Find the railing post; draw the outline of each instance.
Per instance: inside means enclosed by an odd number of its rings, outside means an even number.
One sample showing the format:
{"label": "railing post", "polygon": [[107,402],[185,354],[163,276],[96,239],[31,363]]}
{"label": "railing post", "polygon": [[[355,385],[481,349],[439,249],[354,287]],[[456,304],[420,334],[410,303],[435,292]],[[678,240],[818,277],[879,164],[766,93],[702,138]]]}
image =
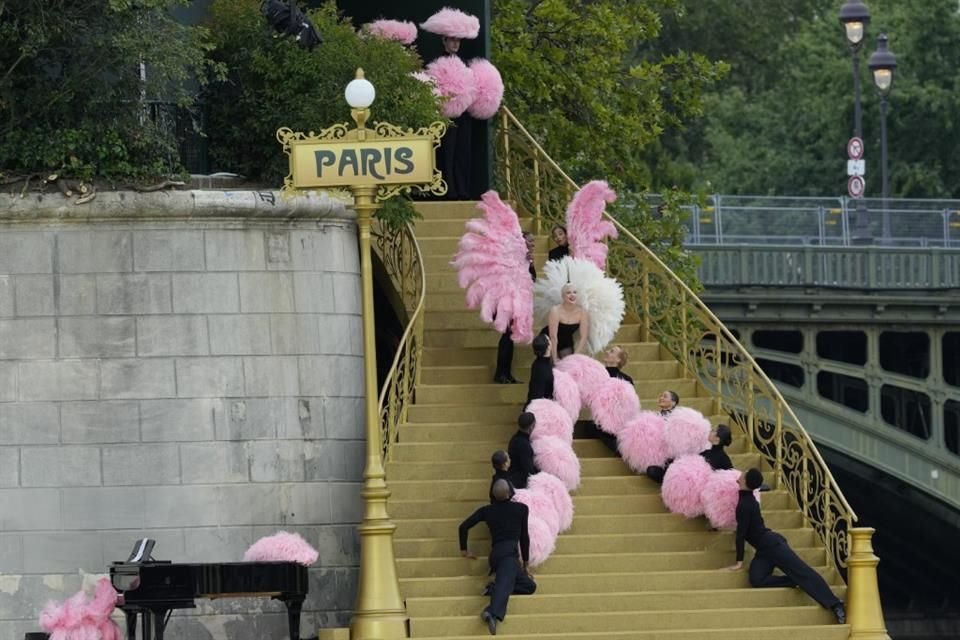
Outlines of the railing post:
{"label": "railing post", "polygon": [[540,164],[536,154],[534,152],[533,162],[534,182],[533,186],[534,192],[533,231],[534,235],[539,237],[542,231],[542,227],[541,220],[542,216],[541,203],[541,187]]}
{"label": "railing post", "polygon": [[681,376],[687,377],[689,369],[688,365],[689,351],[687,325],[687,306],[686,293],[682,292],[680,301],[681,305],[681,343],[682,355],[680,360],[682,369]]}
{"label": "railing post", "polygon": [[810,476],[806,461],[803,461],[803,471],[801,475],[802,496],[801,497],[800,503],[803,526],[809,526],[810,522],[809,511],[810,513],[810,504],[809,499],[810,493],[810,489],[809,485],[810,481]]}
{"label": "railing post", "polygon": [[756,449],[755,431],[756,427],[756,416],[754,408],[755,397],[754,390],[754,373],[751,365],[748,373],[747,396],[747,405],[748,410],[747,421],[747,433],[749,440],[751,450]]}
{"label": "railing post", "polygon": [[776,448],[776,454],[774,470],[775,474],[775,488],[778,489],[782,488],[783,441],[782,440],[783,432],[782,428],[783,420],[783,410],[781,401],[778,400],[776,404],[775,425],[774,441]]}
{"label": "railing post", "polygon": [[503,156],[502,160],[504,173],[504,186],[506,190],[506,200],[510,202],[514,201],[511,177],[510,141],[509,130],[509,117],[505,109],[501,109],[500,113],[502,122],[501,129],[503,152]]}
{"label": "railing post", "polygon": [[649,269],[643,265],[641,300],[642,317],[641,328],[641,341],[646,342],[650,340],[650,298],[649,275]]}
{"label": "railing post", "polygon": [[848,559],[848,583],[847,602],[848,622],[851,628],[850,640],[891,640],[886,630],[878,586],[877,569],[879,558],[874,554],[872,543],[873,528],[855,528],[850,530],[850,555]]}

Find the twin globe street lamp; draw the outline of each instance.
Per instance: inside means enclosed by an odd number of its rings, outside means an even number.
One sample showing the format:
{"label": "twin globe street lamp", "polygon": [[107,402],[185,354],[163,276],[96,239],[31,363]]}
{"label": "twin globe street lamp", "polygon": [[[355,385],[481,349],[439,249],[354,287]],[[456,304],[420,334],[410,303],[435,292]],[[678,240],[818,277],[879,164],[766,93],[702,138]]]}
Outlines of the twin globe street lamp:
{"label": "twin globe street lamp", "polygon": [[[881,116],[881,159],[883,218],[882,236],[886,241],[890,236],[890,218],[887,202],[889,197],[886,118],[888,104],[887,100],[896,66],[896,58],[887,48],[888,37],[882,33],[878,38],[877,50],[871,55],[868,65],[873,74],[874,82],[880,96]],[[870,12],[862,0],[847,0],[840,10],[839,19],[844,26],[845,36],[852,55],[854,90],[854,136],[863,140],[859,53],[866,34],[866,28],[870,21]],[[864,244],[872,242],[868,224],[868,212],[862,196],[856,198],[855,243]]]}

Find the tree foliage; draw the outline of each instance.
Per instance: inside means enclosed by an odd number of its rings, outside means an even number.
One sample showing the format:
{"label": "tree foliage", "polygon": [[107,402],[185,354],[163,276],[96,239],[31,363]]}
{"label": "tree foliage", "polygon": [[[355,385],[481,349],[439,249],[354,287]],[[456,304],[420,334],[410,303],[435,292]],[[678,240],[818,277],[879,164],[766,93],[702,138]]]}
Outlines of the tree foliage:
{"label": "tree foliage", "polygon": [[[730,62],[732,76],[705,97],[705,115],[686,132],[670,140],[657,179],[681,177],[680,185],[733,194],[836,195],[846,192],[846,143],[853,132],[853,89],[851,56],[837,17],[839,3],[828,0],[725,2],[721,0],[689,0],[691,19],[670,25],[664,44],[682,46],[699,42],[708,55]],[[956,74],[960,64],[960,17],[955,0],[932,0],[924,4],[870,0],[871,21],[860,56],[864,137],[866,145],[867,196],[879,196],[881,187],[879,102],[867,64],[878,34],[886,32],[899,62],[889,99],[888,134],[890,187],[893,197],[960,197],[960,75]],[[735,36],[719,39],[720,30]],[[751,19],[737,26],[747,13]]]}
{"label": "tree foliage", "polygon": [[212,163],[218,168],[277,183],[288,173],[288,161],[276,139],[275,132],[279,127],[288,127],[296,131],[316,132],[335,123],[350,122],[350,110],[343,97],[344,88],[354,77],[357,67],[363,67],[366,77],[376,86],[377,98],[372,108],[372,120],[384,119],[403,127],[419,127],[441,119],[436,99],[428,86],[409,75],[423,66],[416,52],[395,42],[359,35],[347,19],[338,14],[332,1],[309,13],[323,40],[312,52],[299,48],[293,40],[273,37],[259,12],[259,0],[215,0],[212,6],[212,30],[216,37],[215,59],[230,69],[226,80],[211,87],[208,100],[210,111],[210,150]]}
{"label": "tree foliage", "polygon": [[59,170],[75,176],[161,174],[174,170],[178,164],[174,139],[151,119],[148,106],[153,100],[189,107],[197,90],[217,69],[205,57],[211,46],[206,29],[179,24],[169,12],[174,6],[190,4],[183,0],[0,0],[0,135],[0,170],[23,172]]}

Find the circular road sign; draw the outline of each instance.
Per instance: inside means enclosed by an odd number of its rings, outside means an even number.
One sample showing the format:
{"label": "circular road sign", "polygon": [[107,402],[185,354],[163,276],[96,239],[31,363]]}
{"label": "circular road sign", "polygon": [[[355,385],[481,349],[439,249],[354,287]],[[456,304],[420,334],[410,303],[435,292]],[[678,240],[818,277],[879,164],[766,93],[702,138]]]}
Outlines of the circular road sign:
{"label": "circular road sign", "polygon": [[863,197],[865,190],[865,181],[863,177],[858,175],[848,177],[848,193],[851,198],[859,198]]}
{"label": "circular road sign", "polygon": [[858,160],[864,157],[864,144],[862,138],[854,136],[848,141],[847,150],[849,159]]}

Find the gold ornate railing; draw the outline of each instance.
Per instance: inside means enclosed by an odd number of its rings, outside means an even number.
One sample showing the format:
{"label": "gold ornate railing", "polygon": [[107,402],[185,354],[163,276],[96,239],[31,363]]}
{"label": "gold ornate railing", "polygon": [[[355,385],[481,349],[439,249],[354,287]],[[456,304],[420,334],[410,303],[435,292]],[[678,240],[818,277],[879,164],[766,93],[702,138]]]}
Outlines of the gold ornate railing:
{"label": "gold ornate railing", "polygon": [[[680,362],[687,374],[691,374],[715,397],[719,410],[729,415],[732,422],[739,425],[753,446],[774,469],[777,487],[787,487],[800,506],[805,522],[813,527],[823,541],[834,566],[843,573],[849,554],[848,532],[857,519],[807,432],[774,385],[740,343],[694,293],[654,253],[616,220],[610,218],[619,229],[619,238],[610,240],[607,271],[623,285],[627,313],[640,319],[643,340],[655,339]],[[505,106],[498,119],[496,172],[501,194],[517,205],[518,210],[531,216],[535,234],[564,220],[566,206],[578,187],[554,162]]]}
{"label": "gold ornate railing", "polygon": [[392,365],[385,378],[379,397],[382,454],[384,462],[390,461],[393,443],[397,441],[399,425],[404,422],[420,376],[420,368],[423,343],[425,276],[423,259],[411,225],[405,225],[399,229],[394,229],[375,219],[372,228],[372,244],[397,297],[396,301],[405,313],[406,328],[396,349]]}

